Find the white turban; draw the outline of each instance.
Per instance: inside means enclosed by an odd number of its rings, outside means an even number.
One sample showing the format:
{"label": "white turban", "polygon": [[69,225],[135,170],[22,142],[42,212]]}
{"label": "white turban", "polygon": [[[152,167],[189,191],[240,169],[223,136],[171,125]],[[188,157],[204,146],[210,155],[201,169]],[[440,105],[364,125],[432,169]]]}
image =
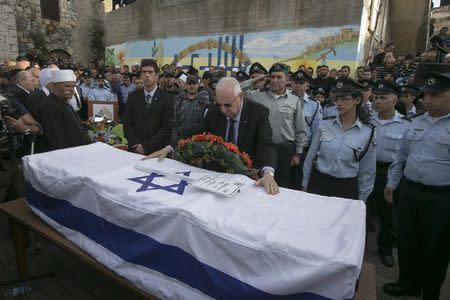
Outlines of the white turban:
{"label": "white turban", "polygon": [[53,83],[64,82],[76,81],[76,78],[74,73],[73,70],[53,70],[51,71],[52,75],[52,80],[51,80]]}
{"label": "white turban", "polygon": [[50,92],[49,91],[45,86],[51,82],[52,82],[52,70],[55,70],[50,68],[49,68],[45,68],[41,70],[39,76],[39,80],[41,88],[47,96],[48,96]]}

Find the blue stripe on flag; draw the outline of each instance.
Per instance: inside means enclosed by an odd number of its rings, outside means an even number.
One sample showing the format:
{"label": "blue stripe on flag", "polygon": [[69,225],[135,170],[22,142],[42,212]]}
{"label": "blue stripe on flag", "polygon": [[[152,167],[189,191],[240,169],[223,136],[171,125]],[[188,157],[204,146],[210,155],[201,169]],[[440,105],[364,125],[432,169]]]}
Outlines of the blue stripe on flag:
{"label": "blue stripe on flag", "polygon": [[119,257],[125,261],[152,269],[183,282],[188,285],[199,290],[205,294],[217,299],[288,299],[325,300],[330,298],[310,293],[302,293],[287,295],[276,295],[265,292],[210,266],[199,261],[190,254],[177,247],[160,243],[149,237],[131,230],[120,227],[90,212],[74,206],[67,201],[52,198],[34,189],[31,184],[27,183],[27,201],[30,205],[61,225],[83,234]]}

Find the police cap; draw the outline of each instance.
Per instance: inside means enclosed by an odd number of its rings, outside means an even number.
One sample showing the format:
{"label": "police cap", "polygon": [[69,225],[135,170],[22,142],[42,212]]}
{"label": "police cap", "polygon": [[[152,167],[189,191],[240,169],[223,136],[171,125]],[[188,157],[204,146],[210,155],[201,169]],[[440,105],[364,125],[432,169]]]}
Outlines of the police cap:
{"label": "police cap", "polygon": [[239,82],[244,81],[250,79],[250,76],[246,73],[244,73],[246,72],[241,70],[236,72],[235,77]]}
{"label": "police cap", "polygon": [[360,84],[352,79],[340,79],[334,84],[334,88],[333,91],[336,96],[344,96],[353,95],[361,92],[361,91],[364,87]]}
{"label": "police cap", "polygon": [[420,89],[417,87],[413,85],[409,84],[399,85],[399,94],[415,94],[419,93]]}
{"label": "police cap", "polygon": [[187,75],[186,82],[187,83],[197,83],[198,85],[198,81],[199,79],[197,75],[189,75],[188,77]]}
{"label": "police cap", "polygon": [[288,74],[290,72],[290,68],[285,64],[281,63],[274,63],[269,70],[269,74],[272,74],[274,72],[282,72]]}
{"label": "police cap", "polygon": [[174,77],[175,79],[176,74],[173,70],[169,69],[167,69],[163,72],[162,77]]}
{"label": "police cap", "polygon": [[363,79],[359,81],[358,82],[364,87],[361,89],[365,90],[369,90],[367,89],[373,88],[374,84],[375,83],[371,80],[367,79]]}
{"label": "police cap", "polygon": [[372,89],[372,93],[375,94],[380,94],[384,95],[391,94],[397,94],[399,93],[399,89],[397,85],[394,82],[390,81],[386,81],[382,80],[384,81],[377,81],[373,87]]}
{"label": "police cap", "polygon": [[268,72],[260,63],[256,62],[252,64],[249,70],[249,74],[250,76],[254,73],[258,73],[266,75],[268,74]]}
{"label": "police cap", "polygon": [[304,71],[303,70],[299,70],[299,71],[294,72],[291,78],[293,81],[301,83],[306,82],[312,82],[312,77]]}
{"label": "police cap", "polygon": [[323,88],[319,87],[320,88],[315,89],[313,93],[314,96],[320,94],[324,96],[326,96],[326,92]]}

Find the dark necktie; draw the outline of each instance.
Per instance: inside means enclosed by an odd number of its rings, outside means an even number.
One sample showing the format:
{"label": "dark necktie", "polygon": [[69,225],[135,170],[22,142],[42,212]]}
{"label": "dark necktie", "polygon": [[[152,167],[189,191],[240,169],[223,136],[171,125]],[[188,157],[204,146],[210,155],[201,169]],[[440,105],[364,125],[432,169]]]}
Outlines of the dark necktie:
{"label": "dark necktie", "polygon": [[149,109],[151,102],[152,99],[150,98],[152,98],[150,94],[146,94],[145,97],[145,101],[147,108],[148,109]]}
{"label": "dark necktie", "polygon": [[234,125],[236,121],[235,119],[231,118],[229,120],[229,127],[228,136],[226,140],[227,142],[234,143]]}

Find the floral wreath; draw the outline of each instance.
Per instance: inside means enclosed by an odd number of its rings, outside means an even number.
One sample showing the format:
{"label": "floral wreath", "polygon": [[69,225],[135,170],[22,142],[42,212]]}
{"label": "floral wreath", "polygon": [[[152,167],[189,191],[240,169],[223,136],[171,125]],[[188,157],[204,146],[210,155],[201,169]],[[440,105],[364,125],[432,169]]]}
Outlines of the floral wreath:
{"label": "floral wreath", "polygon": [[248,154],[244,152],[241,152],[235,144],[225,142],[222,137],[207,133],[194,135],[189,138],[180,140],[177,147],[174,152],[174,159],[184,163],[205,169],[233,174],[242,174],[250,177],[256,179],[257,177],[258,170],[253,168],[253,163]]}

